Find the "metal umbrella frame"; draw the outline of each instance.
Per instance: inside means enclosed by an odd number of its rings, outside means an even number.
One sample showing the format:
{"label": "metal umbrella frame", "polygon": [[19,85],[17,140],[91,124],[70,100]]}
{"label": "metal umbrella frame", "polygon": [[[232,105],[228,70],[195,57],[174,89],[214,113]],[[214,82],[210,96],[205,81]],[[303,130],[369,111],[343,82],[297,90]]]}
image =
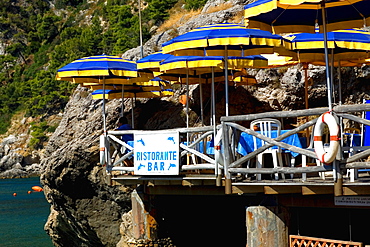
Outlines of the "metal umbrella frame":
{"label": "metal umbrella frame", "polygon": [[[260,67],[267,65],[267,59],[260,56],[234,57],[229,57],[225,62],[225,58],[221,56],[174,56],[164,60],[160,65],[160,70],[169,73],[179,73],[186,74],[186,112],[187,120],[186,118],[187,128],[189,128],[189,74],[202,77],[202,74],[211,73],[212,82],[211,86],[212,110],[212,119],[214,131],[214,138],[216,137],[217,129],[216,131],[215,92],[215,71],[222,71],[225,66],[233,68]],[[203,102],[202,97],[202,83],[200,82],[200,88],[201,102]],[[201,111],[202,123],[203,121],[203,103],[201,103]],[[218,164],[217,163],[215,171],[218,173]],[[189,137],[187,134],[187,143],[189,143]],[[225,76],[229,76],[226,72]],[[224,83],[228,83],[227,79]]]}
{"label": "metal umbrella frame", "polygon": [[330,75],[329,70],[329,60],[327,44],[327,31],[366,26],[370,25],[370,7],[369,9],[370,0],[330,0],[332,1],[318,0],[258,0],[249,4],[244,7],[245,25],[249,28],[258,28],[276,33],[307,32],[314,33],[318,27],[323,34],[324,38],[324,44],[326,72],[326,78],[328,94],[328,102],[329,110],[332,111],[332,92]]}
{"label": "metal umbrella frame", "polygon": [[[370,32],[357,29],[349,29],[347,30],[341,30],[329,32],[327,34],[327,48],[329,51],[331,58],[330,58],[332,70],[331,71],[331,86],[333,89],[333,75],[334,67],[338,67],[339,72],[341,66],[358,66],[358,63],[353,61],[360,61],[369,58],[370,44]],[[304,64],[325,65],[324,49],[325,49],[323,33],[299,33],[283,36],[291,41],[292,48],[291,49],[297,52],[297,57],[299,62]],[[341,87],[340,72],[339,75],[339,104],[341,104]],[[304,66],[305,70],[305,74],[307,74],[307,66]],[[334,99],[333,95],[330,96]]]}
{"label": "metal umbrella frame", "polygon": [[[215,127],[215,84],[214,86],[215,78],[215,71],[222,72],[224,69],[225,64],[230,68],[236,69],[237,68],[256,67],[254,68],[262,67],[267,65],[267,59],[261,56],[233,57],[228,57],[227,62],[224,61],[224,57],[220,56],[173,56],[161,62],[160,67],[160,71],[167,73],[177,73],[186,75],[186,79],[187,93],[186,97],[189,98],[189,74],[202,78],[202,75],[211,73],[212,83],[212,95],[212,108],[213,124]],[[188,113],[189,109],[188,99],[186,102],[187,120],[187,127],[189,127]],[[199,82],[200,86],[201,96],[202,96],[202,85],[201,81]],[[201,116],[203,113],[203,109],[201,109]],[[224,80],[227,82],[230,80]]]}
{"label": "metal umbrella frame", "polygon": [[242,25],[230,23],[220,23],[218,24],[208,25],[196,28],[182,35],[177,36],[169,41],[162,44],[163,53],[169,53],[178,56],[184,55],[189,56],[223,56],[225,64],[224,68],[225,78],[226,110],[226,116],[229,115],[228,82],[228,56],[239,56],[254,55],[264,53],[271,53],[278,52],[285,55],[289,55],[285,47],[286,44],[281,36],[264,31],[255,29],[247,29]]}
{"label": "metal umbrella frame", "polygon": [[[95,56],[81,58],[74,61],[59,69],[58,69],[57,73],[56,78],[62,80],[66,77],[66,80],[81,78],[85,78],[86,82],[91,81],[95,82],[97,81],[102,82],[104,90],[105,82],[106,78],[112,77],[118,80],[119,76],[123,83],[126,79],[132,77],[137,77],[136,63],[133,61],[114,56],[104,54]],[[105,99],[103,98],[102,110],[103,118],[103,124],[104,134],[106,134],[106,127],[105,104]]]}
{"label": "metal umbrella frame", "polygon": [[[101,83],[103,86],[103,90],[105,90],[106,79],[109,78],[116,81],[115,82],[125,83],[128,78],[137,77],[136,63],[133,61],[114,56],[102,54],[104,55],[101,55],[86,57],[78,59],[70,63],[59,69],[58,69],[56,77],[57,80],[63,80],[72,81],[80,79],[80,83],[86,83],[90,82],[97,83]],[[105,105],[105,95],[103,95],[102,113],[103,119],[103,136],[105,143],[107,136],[106,122]],[[108,149],[104,149],[105,157],[108,157]],[[103,160],[104,163],[108,161]]]}

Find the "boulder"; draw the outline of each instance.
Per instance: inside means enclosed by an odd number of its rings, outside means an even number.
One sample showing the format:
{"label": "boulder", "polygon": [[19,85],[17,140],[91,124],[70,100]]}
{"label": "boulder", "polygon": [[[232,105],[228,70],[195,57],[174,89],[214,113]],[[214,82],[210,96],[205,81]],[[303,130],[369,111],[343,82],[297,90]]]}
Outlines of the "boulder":
{"label": "boulder", "polygon": [[3,145],[12,144],[16,142],[17,141],[17,137],[16,137],[13,135],[9,135],[9,136],[3,139],[2,144]]}

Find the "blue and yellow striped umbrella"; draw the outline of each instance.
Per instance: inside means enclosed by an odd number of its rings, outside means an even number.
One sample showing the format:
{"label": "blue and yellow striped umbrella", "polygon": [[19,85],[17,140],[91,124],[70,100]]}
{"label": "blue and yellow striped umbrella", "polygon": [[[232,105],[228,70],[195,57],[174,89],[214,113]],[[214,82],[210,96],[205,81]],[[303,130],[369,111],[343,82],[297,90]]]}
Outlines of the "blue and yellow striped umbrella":
{"label": "blue and yellow striped umbrella", "polygon": [[256,28],[276,33],[294,33],[303,32],[314,33],[316,28],[319,27],[320,32],[324,32],[324,28],[322,14],[322,8],[325,9],[326,27],[326,32],[335,30],[353,28],[360,28],[366,26],[370,26],[370,0],[332,0],[328,1],[314,0],[258,0],[244,6],[245,25],[249,28]]}
{"label": "blue and yellow striped umbrella", "polygon": [[[233,69],[232,70],[250,67],[262,67],[268,65],[267,59],[261,56],[254,55],[256,56],[236,57],[226,57],[228,58],[226,62],[222,56],[173,56],[165,60],[160,63],[160,71],[164,72],[167,74],[176,73],[186,75],[185,81],[187,86],[187,97],[189,97],[188,93],[189,91],[188,85],[193,83],[189,79],[189,74],[195,77],[199,77],[199,80],[194,82],[200,84],[200,95],[201,103],[203,102],[202,97],[202,82],[211,82],[212,90],[212,101],[213,123],[215,123],[215,91],[214,86],[215,78],[215,73],[223,72],[225,68],[225,62],[229,68]],[[243,78],[244,80],[240,80],[239,83],[245,82],[246,83],[254,84],[255,80],[251,83],[254,78],[238,76],[237,80]],[[222,81],[228,84],[229,81],[234,81],[234,78],[225,79],[226,74],[229,78],[229,73],[221,73],[221,77],[217,75],[217,78],[221,78]],[[201,119],[203,124],[203,104],[201,104]],[[189,106],[187,100],[186,108],[188,114]],[[187,126],[188,124],[188,117],[187,119]]]}
{"label": "blue and yellow striped umbrella", "polygon": [[254,55],[264,53],[273,53],[274,49],[273,48],[279,49],[285,45],[284,40],[281,36],[273,34],[269,32],[255,29],[247,29],[244,25],[229,23],[220,23],[200,27],[178,36],[163,44],[162,45],[163,53],[169,53],[178,56],[225,56],[225,48],[226,46],[228,56],[241,56]]}
{"label": "blue and yellow striped umbrella", "polygon": [[332,100],[331,76],[329,70],[329,60],[327,44],[327,32],[340,29],[357,28],[370,25],[370,0],[258,0],[245,6],[245,25],[249,28],[257,28],[275,33],[295,33],[302,32],[315,33],[318,26],[320,31],[324,33],[324,46],[328,100],[329,111],[332,111]]}
{"label": "blue and yellow striped umbrella", "polygon": [[136,61],[138,70],[146,69],[157,72],[159,71],[160,63],[161,62],[164,60],[169,58],[173,56],[169,54],[165,54],[161,51],[158,52],[156,52],[145,57]]}
{"label": "blue and yellow striped umbrella", "polygon": [[[59,80],[74,81],[82,84],[85,83],[95,83],[102,84],[104,89],[108,79],[110,84],[126,84],[128,78],[137,77],[137,72],[136,63],[133,61],[114,56],[102,54],[102,55],[93,56],[81,58],[74,61],[61,68],[57,72],[56,79]],[[104,135],[106,135],[106,120],[104,94],[103,96],[102,112],[103,118],[103,127]]]}
{"label": "blue and yellow striped umbrella", "polygon": [[263,53],[271,53],[278,52],[285,55],[285,41],[281,36],[272,34],[270,32],[254,29],[246,29],[243,25],[230,23],[220,23],[218,24],[208,25],[196,28],[161,45],[164,53],[169,53],[178,56],[224,56],[225,65],[224,67],[225,75],[226,115],[227,117],[229,112],[228,101],[228,65],[227,61],[230,56],[237,56],[242,57],[250,55],[255,55]]}
{"label": "blue and yellow striped umbrella", "polygon": [[127,77],[125,78],[137,77],[137,72],[136,63],[133,61],[121,58],[117,56],[106,55],[102,55],[92,56],[78,59],[72,62],[61,68],[57,72],[57,77],[60,78],[86,77]]}
{"label": "blue and yellow striped umbrella", "polygon": [[[149,98],[168,97],[173,96],[174,93],[172,89],[169,88],[165,89],[160,88],[156,87],[147,87],[149,88],[136,89],[132,90],[128,90],[124,92],[124,98]],[[95,99],[117,99],[122,98],[122,93],[120,90],[108,89],[102,90],[104,89],[98,89],[92,92],[92,98]]]}
{"label": "blue and yellow striped umbrella", "polygon": [[[192,75],[199,75],[203,74],[210,73],[213,66],[213,72],[219,72],[224,70],[224,57],[220,56],[205,56],[207,57],[199,56],[173,56],[167,59],[166,59],[160,63],[160,71],[167,73],[173,73],[184,74],[188,73]],[[257,68],[266,67],[268,63],[267,59],[259,55],[253,55],[255,56],[237,57],[229,56],[227,60],[228,64],[228,68],[233,70],[237,69],[248,68]]]}
{"label": "blue and yellow striped umbrella", "polygon": [[[329,54],[333,55],[334,66],[347,66],[352,61],[369,58],[370,44],[370,32],[358,29],[349,29],[347,30],[341,30],[329,32],[327,34],[327,46],[329,50]],[[283,36],[290,40],[292,45],[291,49],[297,52],[297,56],[300,63],[309,63],[317,65],[325,65],[324,41],[324,37],[323,33],[299,33],[295,34]]]}

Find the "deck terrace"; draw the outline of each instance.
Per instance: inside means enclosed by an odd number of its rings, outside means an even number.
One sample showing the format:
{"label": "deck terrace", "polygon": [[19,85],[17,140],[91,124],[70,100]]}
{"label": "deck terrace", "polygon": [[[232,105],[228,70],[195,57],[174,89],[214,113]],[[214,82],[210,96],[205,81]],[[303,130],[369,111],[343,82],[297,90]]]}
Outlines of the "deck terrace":
{"label": "deck terrace", "polygon": [[[137,167],[125,167],[122,162],[134,153],[134,146],[121,141],[118,136],[129,133],[142,133],[146,131],[110,131],[107,136],[110,152],[104,153],[108,157],[106,165],[109,183],[116,185],[143,185],[149,193],[159,194],[252,194],[256,193],[273,194],[280,194],[297,193],[303,195],[333,194],[337,196],[350,195],[370,195],[370,176],[366,170],[370,168],[370,163],[365,160],[370,154],[368,147],[346,147],[342,141],[333,163],[327,164],[320,163],[313,148],[313,138],[309,138],[308,147],[298,145],[295,138],[302,133],[312,137],[312,130],[319,116],[328,111],[325,107],[305,110],[272,112],[237,116],[221,117],[221,125],[217,126],[217,136],[215,126],[154,131],[149,132],[165,133],[169,131],[178,133],[180,142],[178,174],[159,174],[153,175],[149,174],[141,175],[135,174]],[[307,121],[297,126],[293,129],[283,131],[277,137],[267,137],[248,127],[250,122],[259,119],[273,118],[282,120],[291,118],[295,119],[305,117]],[[332,114],[339,119],[338,122],[341,126],[344,118],[362,125],[370,125],[370,121],[357,116],[362,112],[370,110],[370,104],[335,106]],[[257,155],[274,146],[285,150],[283,165],[273,166],[273,161],[269,160],[262,166],[255,165]],[[252,150],[246,150],[241,141],[242,135],[248,135],[263,140],[264,144]],[[212,152],[207,149],[211,147],[205,144],[212,140]],[[128,151],[122,152],[120,147],[125,147]],[[286,142],[290,137],[293,142]],[[354,116],[348,113],[357,113]]]}
{"label": "deck terrace", "polygon": [[[200,195],[225,194],[225,181],[223,178],[221,186],[216,186],[216,176],[208,174],[187,174],[189,175],[169,176],[152,176],[116,175],[112,177],[112,184],[116,185],[137,186],[141,185],[148,188],[148,192],[152,194],[185,194]],[[243,178],[239,175],[234,177],[232,183],[232,194],[253,194],[257,193],[272,194],[296,194],[309,195],[334,194],[334,187],[335,183],[331,174],[324,180],[317,174],[304,181],[300,178],[288,178],[284,180],[279,180],[265,179],[258,181],[254,179],[247,179]],[[370,195],[370,175],[367,173],[360,173],[358,178],[355,182],[351,182],[349,177],[345,177],[342,184],[343,196],[366,195]]]}

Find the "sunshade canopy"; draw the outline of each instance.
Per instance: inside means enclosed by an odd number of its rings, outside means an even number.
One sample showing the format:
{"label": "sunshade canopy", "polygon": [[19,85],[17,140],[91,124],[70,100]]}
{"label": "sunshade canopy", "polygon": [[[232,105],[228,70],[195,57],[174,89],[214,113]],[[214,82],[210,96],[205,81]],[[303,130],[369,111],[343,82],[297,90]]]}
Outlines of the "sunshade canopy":
{"label": "sunshade canopy", "polygon": [[85,57],[74,61],[59,69],[56,77],[61,79],[66,78],[82,77],[100,79],[96,77],[127,77],[125,78],[137,77],[137,72],[136,63],[133,61],[121,58],[117,56],[103,55],[96,55],[98,56]]}
{"label": "sunshade canopy", "polygon": [[323,33],[323,24],[321,10],[324,5],[326,12],[326,17],[327,21],[326,30],[330,31],[357,27],[370,26],[370,0],[332,0],[328,1],[312,0],[258,0],[249,4],[244,7],[245,11],[244,15],[245,19],[245,23],[248,28],[256,28],[276,33],[290,33],[303,32],[314,33],[317,26]]}
{"label": "sunshade canopy", "polygon": [[277,67],[290,66],[295,65],[299,63],[296,58],[295,58],[288,56],[279,56],[279,55],[275,53],[273,54],[261,54],[261,56],[267,59],[268,63],[266,67],[262,67],[265,68],[273,68]]}
{"label": "sunshade canopy", "polygon": [[[188,73],[194,76],[206,73],[210,73],[213,66],[215,72],[223,71],[224,67],[224,58],[221,56],[205,56],[207,57],[199,56],[173,56],[160,63],[160,71],[167,73],[180,73],[184,74]],[[258,68],[267,66],[268,62],[267,59],[259,55],[253,55],[255,56],[237,57],[228,57],[228,69],[240,69],[250,67]]]}
{"label": "sunshade canopy", "polygon": [[160,51],[161,52],[156,52],[145,57],[141,59],[136,61],[137,65],[137,69],[141,70],[142,69],[147,69],[158,72],[159,70],[160,62],[173,56],[174,55],[169,54],[165,54]]}
{"label": "sunshade canopy", "polygon": [[[370,44],[370,32],[357,29],[349,29],[347,30],[341,30],[329,32],[327,34],[327,45],[329,50],[329,54],[334,54],[334,60],[337,64],[340,60],[342,66],[347,65],[352,60],[364,59],[369,58]],[[324,37],[323,33],[300,33],[284,36],[291,41],[292,49],[297,52],[297,55],[300,62],[305,62],[319,65],[323,65],[325,63],[324,44]]]}
{"label": "sunshade canopy", "polygon": [[219,23],[221,24],[206,25],[192,30],[182,35],[180,35],[167,42],[162,45],[163,53],[169,53],[178,56],[225,56],[225,46],[227,49],[228,56],[241,56],[254,55],[262,53],[273,53],[273,48],[280,48],[285,45],[281,36],[272,34],[270,32],[254,29],[247,29],[244,25],[229,23]]}
{"label": "sunshade canopy", "polygon": [[[149,98],[166,97],[173,96],[174,93],[173,93],[172,89],[165,89],[167,90],[149,91],[125,91],[124,94],[124,98]],[[99,89],[92,92],[92,98],[95,99],[104,99],[102,98],[109,99],[115,99],[122,98],[122,92],[119,90],[105,90]],[[105,96],[104,94],[105,91]]]}

